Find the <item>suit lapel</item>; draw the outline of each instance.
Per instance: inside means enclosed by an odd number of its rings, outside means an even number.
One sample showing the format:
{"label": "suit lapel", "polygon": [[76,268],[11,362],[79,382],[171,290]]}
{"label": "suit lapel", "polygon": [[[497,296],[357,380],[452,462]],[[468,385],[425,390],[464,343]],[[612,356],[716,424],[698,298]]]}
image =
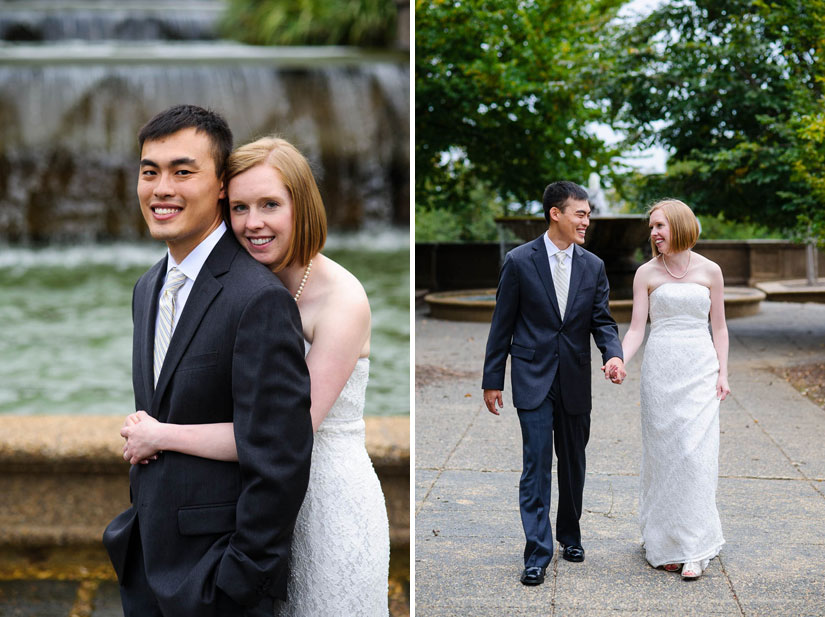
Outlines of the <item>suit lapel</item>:
{"label": "suit lapel", "polygon": [[158,307],[158,298],[164,282],[167,265],[167,258],[163,258],[150,272],[148,282],[149,293],[139,300],[141,303],[142,317],[137,323],[141,323],[142,339],[139,344],[142,361],[142,377],[146,394],[143,401],[151,401],[154,388],[154,373],[153,375],[155,325]]}
{"label": "suit lapel", "polygon": [[231,233],[227,231],[210,254],[200,271],[190,293],[172,336],[152,399],[152,410],[160,410],[159,404],[170,379],[199,326],[207,310],[223,287],[218,278],[228,270],[232,259],[240,248]]}
{"label": "suit lapel", "polygon": [[[573,248],[574,257],[572,263],[568,292],[567,305],[567,309],[572,308],[575,296],[582,280],[584,269],[584,261],[581,247],[575,244]],[[566,309],[565,316],[566,318],[571,312]]]}
{"label": "suit lapel", "polygon": [[558,302],[554,285],[552,281],[552,274],[550,268],[548,254],[544,242],[543,235],[533,241],[532,247],[533,249],[532,259],[537,271],[539,277],[544,287],[550,301],[557,315],[561,318]]}

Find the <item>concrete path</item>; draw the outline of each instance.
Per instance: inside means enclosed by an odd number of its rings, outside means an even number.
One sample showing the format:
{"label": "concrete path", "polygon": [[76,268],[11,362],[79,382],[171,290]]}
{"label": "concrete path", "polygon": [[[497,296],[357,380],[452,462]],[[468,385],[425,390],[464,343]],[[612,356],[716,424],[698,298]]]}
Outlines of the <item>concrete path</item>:
{"label": "concrete path", "polygon": [[[760,315],[729,321],[731,397],[721,405],[720,475],[717,501],[727,544],[698,581],[684,582],[680,576],[651,568],[644,559],[637,519],[640,452],[639,399],[640,352],[629,365],[629,377],[621,387],[601,379],[599,352],[593,346],[593,411],[582,524],[586,561],[578,565],[554,557],[543,585],[529,589],[519,584],[523,539],[518,510],[518,484],[521,468],[521,440],[517,416],[505,391],[505,410],[499,418],[488,413],[482,402],[480,382],[488,325],[431,320],[419,310],[415,334],[416,370],[415,439],[416,487],[415,522],[415,613],[416,617],[501,616],[609,617],[669,615],[792,616],[825,616],[825,411],[809,401],[770,369],[825,360],[825,305],[764,303]],[[553,506],[557,500],[555,473]]]}

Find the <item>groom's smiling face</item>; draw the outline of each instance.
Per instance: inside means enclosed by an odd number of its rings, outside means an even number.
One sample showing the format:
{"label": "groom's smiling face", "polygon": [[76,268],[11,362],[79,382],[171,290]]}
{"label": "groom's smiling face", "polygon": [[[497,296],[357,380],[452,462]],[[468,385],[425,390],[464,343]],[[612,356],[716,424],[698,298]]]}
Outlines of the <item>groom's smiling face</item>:
{"label": "groom's smiling face", "polygon": [[142,148],[137,192],[142,212],[152,237],[166,242],[175,260],[179,263],[212,231],[220,225],[221,211],[217,201],[224,196],[222,181],[217,177],[210,138],[194,128],[185,128],[165,137],[146,141]]}
{"label": "groom's smiling face", "polygon": [[550,214],[554,229],[551,233],[551,237],[557,244],[561,243],[565,245],[562,249],[572,243],[582,245],[585,240],[585,234],[590,222],[590,207],[587,201],[569,198],[566,202],[564,209],[552,208]]}

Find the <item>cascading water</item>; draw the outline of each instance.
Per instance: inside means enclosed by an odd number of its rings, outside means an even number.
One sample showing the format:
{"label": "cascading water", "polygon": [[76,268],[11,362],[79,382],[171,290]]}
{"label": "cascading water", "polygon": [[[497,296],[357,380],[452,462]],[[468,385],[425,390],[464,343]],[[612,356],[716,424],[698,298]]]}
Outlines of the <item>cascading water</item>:
{"label": "cascading water", "polygon": [[84,2],[72,2],[49,0],[6,0],[0,4],[0,40],[20,42],[34,42],[76,39],[88,41],[115,40],[206,40],[216,39],[216,25],[223,10],[223,3],[206,0],[176,0],[169,2],[155,2],[129,6],[122,2],[95,0]]}
{"label": "cascading water", "polygon": [[[373,54],[345,48],[289,48],[253,47],[222,41],[203,41],[213,35],[222,4],[217,2],[143,2],[140,10],[102,2],[73,3],[0,1],[0,34],[14,40],[0,43],[0,241],[25,243],[59,240],[136,239],[147,235],[135,194],[138,155],[136,135],[140,127],[157,112],[176,103],[194,103],[217,110],[226,116],[238,143],[275,132],[295,143],[313,163],[332,227],[349,228],[409,222],[409,67],[404,53]],[[150,39],[156,37],[196,39],[183,42]]]}

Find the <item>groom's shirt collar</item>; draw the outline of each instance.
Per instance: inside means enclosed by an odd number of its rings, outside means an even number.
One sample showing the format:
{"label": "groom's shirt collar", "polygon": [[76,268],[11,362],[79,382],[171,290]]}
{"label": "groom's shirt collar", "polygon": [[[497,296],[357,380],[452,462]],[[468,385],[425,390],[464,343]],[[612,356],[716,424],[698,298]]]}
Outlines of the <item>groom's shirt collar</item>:
{"label": "groom's shirt collar", "polygon": [[[223,222],[189,253],[180,264],[176,263],[170,252],[167,252],[167,261],[166,276],[172,268],[176,267],[185,274],[187,278],[184,284],[177,293],[172,328],[176,326],[194,283],[208,257],[227,229],[226,224]],[[163,292],[162,286],[158,299]]]}
{"label": "groom's shirt collar", "polygon": [[170,252],[167,255],[167,274],[175,266],[186,275],[188,280],[194,282],[209,255],[216,245],[227,229],[225,222],[222,221],[219,226],[195,247],[184,259],[180,264],[176,263]]}
{"label": "groom's shirt collar", "polygon": [[572,259],[574,254],[574,243],[572,243],[563,251],[562,251],[550,240],[547,231],[543,235],[544,242],[551,264],[556,263],[555,254],[559,252],[563,252],[567,255],[569,262],[567,263],[572,263]]}

